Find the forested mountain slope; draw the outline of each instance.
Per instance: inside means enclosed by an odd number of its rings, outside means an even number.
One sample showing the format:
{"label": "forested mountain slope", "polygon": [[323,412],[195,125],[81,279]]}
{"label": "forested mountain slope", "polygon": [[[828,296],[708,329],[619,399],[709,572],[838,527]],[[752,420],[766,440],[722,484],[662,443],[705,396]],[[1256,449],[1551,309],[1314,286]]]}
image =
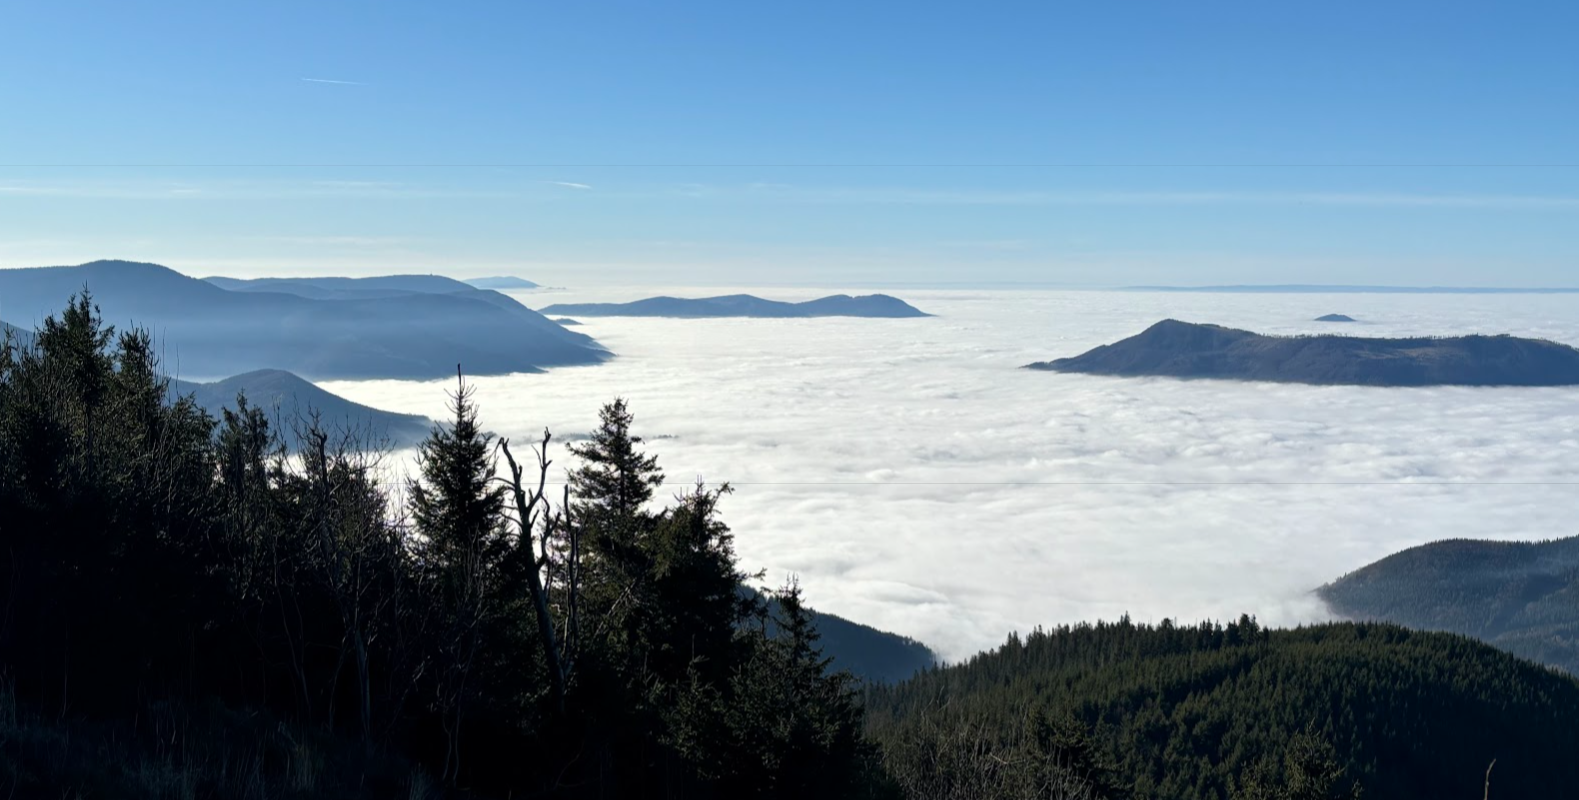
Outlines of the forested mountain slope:
{"label": "forested mountain slope", "polygon": [[[939,658],[924,643],[835,615],[809,609],[813,621],[820,636],[820,642],[833,670],[847,671],[866,682],[899,682],[939,664]],[[747,588],[743,592],[751,599],[766,601],[770,617],[778,617],[780,609],[770,594]]]}
{"label": "forested mountain slope", "polygon": [[1349,574],[1318,590],[1335,613],[1353,619],[1384,620],[1419,629],[1449,631],[1475,637],[1516,654],[1579,675],[1579,536],[1540,542],[1504,542],[1469,540],[1440,541],[1404,550]]}
{"label": "forested mountain slope", "polygon": [[[1411,800],[1480,796],[1487,765],[1497,758],[1491,798],[1566,797],[1579,782],[1579,682],[1458,635],[1410,631],[1393,625],[1347,623],[1269,632],[1247,618],[1226,626],[1139,626],[1125,622],[1040,631],[956,666],[935,670],[899,685],[867,691],[868,732],[885,747],[891,772],[909,787],[946,787],[999,763],[981,796],[1032,796],[1011,791],[1045,772],[1053,755],[1067,768],[1098,775],[1106,764],[1112,784],[1133,786],[1133,797],[1163,800],[1226,799],[1260,768],[1288,772],[1278,761],[1298,735],[1308,731],[1329,744],[1334,764],[1363,787],[1366,797]],[[1067,734],[1069,728],[1090,730],[1089,737]]]}

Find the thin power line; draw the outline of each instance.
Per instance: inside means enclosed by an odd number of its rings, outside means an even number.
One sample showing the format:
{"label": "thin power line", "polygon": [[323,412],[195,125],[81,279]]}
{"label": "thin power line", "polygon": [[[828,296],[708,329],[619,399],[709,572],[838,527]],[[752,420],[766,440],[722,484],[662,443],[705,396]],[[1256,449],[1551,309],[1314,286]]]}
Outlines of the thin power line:
{"label": "thin power line", "polygon": [[[1579,481],[1396,481],[772,481],[768,482],[746,481],[719,481],[733,486],[795,487],[916,486],[1191,486],[1214,487],[1271,486],[1385,486],[1418,487],[1489,486],[1579,486]],[[549,481],[548,485],[565,486],[565,481]]]}
{"label": "thin power line", "polygon": [[441,168],[713,168],[725,169],[746,168],[828,168],[873,169],[913,168],[924,169],[1078,169],[1155,168],[1252,169],[1269,168],[1330,169],[1361,168],[1411,169],[1547,169],[1579,167],[1579,162],[1537,163],[1133,163],[1093,163],[1071,162],[1028,163],[604,163],[514,162],[488,163],[457,162],[453,163],[32,163],[0,164],[0,168]]}

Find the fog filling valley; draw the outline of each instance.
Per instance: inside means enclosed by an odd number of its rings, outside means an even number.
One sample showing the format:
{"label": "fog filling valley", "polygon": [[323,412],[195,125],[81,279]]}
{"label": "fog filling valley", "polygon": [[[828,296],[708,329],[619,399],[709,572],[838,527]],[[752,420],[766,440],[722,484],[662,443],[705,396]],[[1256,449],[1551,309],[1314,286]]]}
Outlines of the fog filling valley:
{"label": "fog filling valley", "polygon": [[[618,355],[605,365],[473,379],[484,425],[523,448],[547,426],[561,443],[593,428],[600,404],[623,395],[668,477],[661,498],[682,490],[699,476],[737,489],[722,505],[745,570],[765,570],[768,585],[797,574],[814,607],[920,639],[951,661],[1002,642],[1010,631],[1129,614],[1138,621],[1221,619],[1249,612],[1276,626],[1326,619],[1313,588],[1402,548],[1444,538],[1536,539],[1570,535],[1579,512],[1579,393],[1571,388],[1382,388],[1098,377],[1018,369],[1125,338],[1166,317],[1280,334],[1322,332],[1366,336],[1508,333],[1579,344],[1579,295],[1221,294],[1142,292],[909,290],[892,292],[937,317],[917,319],[686,319],[584,318],[580,327]],[[355,402],[443,419],[453,382],[335,381],[320,385]],[[514,293],[531,308],[562,302],[625,301],[658,294],[699,297],[737,290],[668,288]],[[741,289],[776,299],[809,300],[832,291]],[[1326,313],[1347,313],[1359,323],[1315,323]],[[570,462],[561,444],[554,448],[556,479]]]}

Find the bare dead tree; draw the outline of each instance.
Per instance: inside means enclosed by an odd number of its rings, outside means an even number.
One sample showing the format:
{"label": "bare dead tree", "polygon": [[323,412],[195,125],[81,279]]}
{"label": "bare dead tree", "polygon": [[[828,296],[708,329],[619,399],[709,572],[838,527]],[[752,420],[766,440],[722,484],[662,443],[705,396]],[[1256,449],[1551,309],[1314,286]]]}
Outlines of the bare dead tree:
{"label": "bare dead tree", "polygon": [[570,541],[571,556],[565,565],[569,612],[565,638],[557,635],[549,595],[553,575],[550,541],[563,525],[568,514],[568,501],[562,513],[556,513],[545,494],[548,472],[551,462],[547,455],[552,436],[545,428],[541,444],[533,448],[537,459],[538,476],[536,488],[528,489],[524,482],[524,466],[513,456],[507,439],[499,439],[499,446],[509,466],[508,486],[515,508],[511,521],[516,527],[516,546],[527,561],[526,578],[536,613],[538,631],[542,642],[556,710],[563,714],[570,659],[565,656],[564,644],[577,626],[574,613],[579,577],[579,543],[574,533],[566,531]]}

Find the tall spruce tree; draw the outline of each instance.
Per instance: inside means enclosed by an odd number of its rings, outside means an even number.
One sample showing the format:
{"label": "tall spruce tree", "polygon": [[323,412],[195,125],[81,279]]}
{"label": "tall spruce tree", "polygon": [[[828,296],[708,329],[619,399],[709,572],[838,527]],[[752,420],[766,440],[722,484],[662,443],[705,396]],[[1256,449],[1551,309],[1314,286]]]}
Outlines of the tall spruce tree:
{"label": "tall spruce tree", "polygon": [[454,783],[461,775],[462,726],[480,693],[474,675],[485,656],[485,637],[499,615],[492,594],[499,581],[498,571],[508,551],[502,526],[504,488],[494,482],[497,467],[491,453],[492,436],[480,428],[473,399],[474,390],[461,376],[451,399],[452,422],[436,426],[418,449],[420,479],[409,484],[410,510],[415,529],[421,538],[420,561],[432,594],[439,663],[443,665],[434,702],[445,734],[443,778]]}
{"label": "tall spruce tree", "polygon": [[577,502],[578,517],[593,524],[629,523],[637,518],[664,478],[655,456],[645,454],[636,448],[644,441],[631,433],[634,418],[623,398],[617,398],[600,409],[600,425],[587,442],[569,445],[571,451],[583,464],[570,472],[571,493]]}

